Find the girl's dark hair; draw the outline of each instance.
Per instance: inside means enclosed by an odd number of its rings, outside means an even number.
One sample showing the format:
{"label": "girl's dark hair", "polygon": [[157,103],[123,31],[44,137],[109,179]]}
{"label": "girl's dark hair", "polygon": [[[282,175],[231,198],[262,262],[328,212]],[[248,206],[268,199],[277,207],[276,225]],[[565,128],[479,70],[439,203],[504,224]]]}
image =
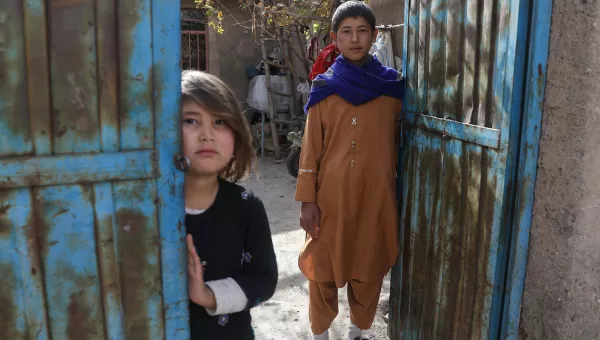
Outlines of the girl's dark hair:
{"label": "girl's dark hair", "polygon": [[375,25],[376,19],[374,14],[371,8],[366,4],[361,1],[346,1],[339,6],[334,13],[332,20],[332,24],[333,32],[337,33],[339,28],[340,23],[347,18],[352,18],[363,17],[367,21],[373,31],[375,29]]}
{"label": "girl's dark hair", "polygon": [[221,177],[229,180],[235,183],[245,178],[253,168],[256,157],[252,144],[252,139],[248,124],[240,106],[231,89],[222,81],[216,76],[201,71],[187,70],[182,72],[181,88],[182,90],[182,101],[191,100],[196,103],[219,119],[223,119],[235,135],[234,156],[232,160],[220,174]]}

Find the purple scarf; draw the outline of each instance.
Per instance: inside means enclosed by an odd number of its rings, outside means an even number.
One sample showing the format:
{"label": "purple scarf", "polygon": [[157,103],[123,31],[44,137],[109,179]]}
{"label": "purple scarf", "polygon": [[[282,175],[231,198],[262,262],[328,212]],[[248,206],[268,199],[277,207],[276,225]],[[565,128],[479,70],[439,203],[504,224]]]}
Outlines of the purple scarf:
{"label": "purple scarf", "polygon": [[386,96],[401,99],[404,93],[405,83],[403,75],[396,70],[383,66],[375,56],[370,55],[365,62],[360,67],[348,62],[340,55],[336,59],[333,65],[323,74],[317,76],[312,84],[311,90],[308,101],[304,109],[305,113],[308,113],[309,108],[333,94],[337,94],[352,105],[356,106],[364,104],[380,96]]}

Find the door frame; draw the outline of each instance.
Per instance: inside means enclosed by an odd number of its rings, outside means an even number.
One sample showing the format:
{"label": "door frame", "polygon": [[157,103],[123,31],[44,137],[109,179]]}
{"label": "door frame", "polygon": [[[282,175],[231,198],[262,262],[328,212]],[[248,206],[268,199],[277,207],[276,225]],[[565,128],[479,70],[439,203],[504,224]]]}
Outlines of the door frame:
{"label": "door frame", "polygon": [[516,159],[516,173],[513,197],[506,197],[513,202],[508,224],[510,232],[509,239],[507,274],[503,302],[503,309],[499,333],[499,339],[518,339],[522,297],[524,289],[533,207],[541,131],[544,98],[546,85],[553,0],[533,0],[530,9],[527,58],[526,63],[525,86],[522,100],[521,125],[519,133],[519,140],[518,153]]}
{"label": "door frame", "polygon": [[[514,137],[518,138],[515,145],[509,153],[514,152],[513,165],[506,170],[511,172],[508,177],[514,179],[513,190],[505,190],[505,200],[513,203],[505,210],[508,214],[502,225],[508,228],[508,238],[505,270],[504,274],[505,278],[504,292],[499,295],[502,299],[492,312],[497,319],[490,321],[489,339],[509,339],[514,340],[518,338],[522,297],[524,289],[534,197],[545,90],[546,86],[552,10],[552,0],[510,0],[520,1],[520,5],[527,11],[526,19],[527,30],[525,34],[526,46],[524,65],[526,73],[514,82],[522,82],[523,91],[519,103],[512,103],[521,107],[513,118],[520,118],[520,122],[514,127]],[[403,44],[403,64],[402,71],[406,76],[408,48],[408,30],[405,26]],[[404,13],[404,22],[409,23],[409,1],[405,0]],[[401,206],[402,182],[399,177],[397,183],[398,201]],[[403,161],[403,147],[398,156],[398,169],[402,169]],[[529,1],[531,6],[527,7]]]}

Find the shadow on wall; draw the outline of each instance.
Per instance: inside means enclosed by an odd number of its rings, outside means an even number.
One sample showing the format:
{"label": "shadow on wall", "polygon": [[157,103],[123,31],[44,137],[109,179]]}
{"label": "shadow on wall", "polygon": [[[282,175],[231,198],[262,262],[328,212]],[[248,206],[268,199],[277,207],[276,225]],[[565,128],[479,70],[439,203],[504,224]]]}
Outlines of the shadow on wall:
{"label": "shadow on wall", "polygon": [[600,28],[597,24],[600,14],[600,3],[596,1],[566,1],[554,0],[550,44],[547,88],[545,98],[533,217],[531,232],[529,258],[521,318],[520,339],[600,339],[600,250],[600,169],[600,154],[597,150],[600,140],[600,96]]}

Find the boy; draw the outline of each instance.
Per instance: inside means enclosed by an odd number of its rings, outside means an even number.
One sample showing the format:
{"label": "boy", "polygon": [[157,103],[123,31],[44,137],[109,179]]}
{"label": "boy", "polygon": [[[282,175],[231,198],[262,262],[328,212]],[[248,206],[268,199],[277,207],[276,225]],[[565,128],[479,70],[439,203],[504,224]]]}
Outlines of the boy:
{"label": "boy", "polygon": [[302,202],[300,224],[307,233],[307,239],[299,257],[299,268],[309,281],[309,316],[314,339],[328,339],[328,329],[338,313],[338,289],[348,284],[348,296],[351,312],[350,340],[362,339],[362,331],[370,328],[375,316],[384,277],[395,262],[398,253],[397,234],[397,205],[395,194],[397,147],[397,125],[396,114],[400,113],[404,82],[402,75],[395,70],[384,67],[369,51],[377,36],[374,14],[368,5],[355,1],[342,3],[333,15],[331,36],[341,53],[329,70],[314,80],[306,109],[308,114],[300,159],[300,167],[296,191],[296,200]]}

